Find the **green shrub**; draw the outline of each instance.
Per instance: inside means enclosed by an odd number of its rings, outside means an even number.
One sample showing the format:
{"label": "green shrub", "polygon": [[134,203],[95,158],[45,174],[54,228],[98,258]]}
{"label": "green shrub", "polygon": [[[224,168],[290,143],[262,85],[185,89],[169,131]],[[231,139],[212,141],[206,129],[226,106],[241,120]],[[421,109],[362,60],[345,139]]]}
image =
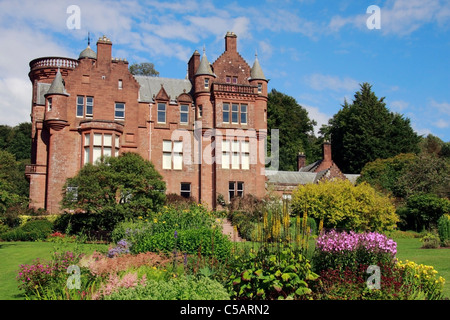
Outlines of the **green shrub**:
{"label": "green shrub", "polygon": [[104,296],[104,300],[228,300],[230,299],[229,295],[223,286],[218,282],[205,277],[201,277],[198,279],[193,277],[179,276],[181,277],[170,279],[166,281],[147,280],[144,286],[141,284],[133,288],[122,288],[112,294]]}
{"label": "green shrub", "polygon": [[438,223],[438,230],[439,236],[441,243],[445,246],[450,240],[450,214],[444,214],[439,218]]}
{"label": "green shrub", "polygon": [[422,248],[426,248],[427,249],[432,248],[430,249],[438,248],[440,244],[440,240],[438,235],[436,233],[428,232],[420,239],[423,244],[422,243]]}
{"label": "green shrub", "polygon": [[42,220],[33,220],[26,223],[21,227],[16,228],[0,235],[0,238],[4,241],[29,241],[44,240],[51,234],[53,229],[53,224],[49,221],[44,219]]}
{"label": "green shrub", "polygon": [[161,251],[164,252],[172,252],[176,249],[178,251],[189,254],[196,254],[200,251],[201,255],[206,256],[213,256],[220,260],[223,260],[228,257],[231,251],[232,244],[226,235],[222,234],[221,229],[204,228],[183,230],[173,232],[171,231],[162,233],[150,234],[146,233],[139,237],[136,242],[132,244],[131,249],[132,253],[138,253],[150,251],[155,252]]}
{"label": "green shrub", "polygon": [[139,237],[143,233],[149,234],[153,234],[152,229],[152,223],[140,220],[136,221],[131,221],[127,220],[125,221],[119,222],[111,233],[111,240],[115,243],[119,242],[120,240],[124,239],[128,240],[133,243],[135,238]]}

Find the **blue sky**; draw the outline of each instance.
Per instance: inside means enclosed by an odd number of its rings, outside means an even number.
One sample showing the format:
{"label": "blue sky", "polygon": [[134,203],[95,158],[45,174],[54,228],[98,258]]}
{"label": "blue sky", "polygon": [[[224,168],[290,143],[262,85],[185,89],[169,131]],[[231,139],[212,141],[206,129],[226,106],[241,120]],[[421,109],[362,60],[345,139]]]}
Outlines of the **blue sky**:
{"label": "blue sky", "polygon": [[[369,82],[378,97],[385,97],[388,108],[409,118],[414,129],[420,134],[432,133],[445,141],[450,141],[450,0],[353,0],[333,1],[315,0],[203,1],[198,0],[176,1],[96,1],[88,0],[52,1],[9,1],[0,1],[0,124],[14,125],[30,120],[31,84],[28,78],[29,62],[34,58],[46,56],[59,56],[76,58],[87,45],[87,31],[91,32],[93,49],[98,38],[105,35],[113,41],[113,57],[126,58],[130,63],[152,61],[162,77],[185,78],[188,60],[195,50],[201,51],[205,48],[209,61],[213,62],[224,50],[224,36],[228,30],[238,34],[238,51],[252,66],[256,51],[266,77],[270,79],[269,87],[294,97],[309,113],[310,117],[318,122],[317,129],[339,110],[345,99],[351,101],[361,82]],[[366,11],[371,4],[379,7],[380,29],[369,29],[366,22],[374,13]],[[69,27],[73,11],[66,12],[70,5],[76,5],[80,10],[80,29]]]}

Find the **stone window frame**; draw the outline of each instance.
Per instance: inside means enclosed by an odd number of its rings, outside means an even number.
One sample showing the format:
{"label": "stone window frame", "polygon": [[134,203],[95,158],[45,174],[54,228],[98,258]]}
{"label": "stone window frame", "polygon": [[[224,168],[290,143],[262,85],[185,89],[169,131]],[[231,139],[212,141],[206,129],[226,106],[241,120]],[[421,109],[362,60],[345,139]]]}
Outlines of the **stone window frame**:
{"label": "stone window frame", "polygon": [[183,140],[165,140],[164,138],[162,145],[162,170],[174,170],[179,171],[183,170]]}
{"label": "stone window frame", "polygon": [[[157,123],[164,124],[167,122],[167,104],[163,102],[158,102],[157,105]],[[160,114],[164,116],[164,121],[160,121]],[[163,109],[165,110],[160,110],[160,106],[165,108]]]}
{"label": "stone window frame", "polygon": [[[180,107],[180,124],[188,124],[189,122],[189,105],[185,104],[181,104]],[[186,121],[182,121],[183,119],[183,114],[186,118]],[[186,107],[186,110],[183,110],[183,107]]]}
{"label": "stone window frame", "polygon": [[243,197],[244,195],[245,185],[243,181],[229,181],[228,194],[229,201],[236,197]]}
{"label": "stone window frame", "polygon": [[[82,165],[85,165],[87,163],[95,163],[99,159],[104,156],[117,157],[119,156],[120,146],[120,137],[117,133],[104,131],[92,130],[85,132],[82,136],[82,147],[83,151],[82,156]],[[100,147],[100,157],[94,158],[94,151],[97,147],[97,151]],[[105,135],[107,136],[111,136],[111,144],[106,143]],[[98,138],[99,134],[101,137],[101,142],[95,141],[96,135]],[[104,151],[110,149],[109,153]]]}
{"label": "stone window frame", "polygon": [[[180,195],[185,198],[190,198],[191,196],[192,188],[192,184],[189,182],[181,182],[180,185]],[[186,189],[186,187],[183,191],[183,185],[184,187],[189,186],[189,189]]]}
{"label": "stone window frame", "polygon": [[[125,119],[126,103],[122,102],[115,102],[114,107],[114,119],[117,120],[123,120]],[[121,106],[119,105],[123,105],[123,110],[118,110],[118,106]],[[118,111],[119,112],[123,112],[123,116],[117,116]]]}

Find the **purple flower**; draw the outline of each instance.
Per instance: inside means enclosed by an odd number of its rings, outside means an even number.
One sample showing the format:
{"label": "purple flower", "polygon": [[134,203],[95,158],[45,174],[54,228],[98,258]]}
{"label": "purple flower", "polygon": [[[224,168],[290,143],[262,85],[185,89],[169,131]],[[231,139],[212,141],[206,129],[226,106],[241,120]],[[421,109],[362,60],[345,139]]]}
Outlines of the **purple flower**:
{"label": "purple flower", "polygon": [[176,230],[174,233],[174,238],[177,239],[178,238],[178,234]]}

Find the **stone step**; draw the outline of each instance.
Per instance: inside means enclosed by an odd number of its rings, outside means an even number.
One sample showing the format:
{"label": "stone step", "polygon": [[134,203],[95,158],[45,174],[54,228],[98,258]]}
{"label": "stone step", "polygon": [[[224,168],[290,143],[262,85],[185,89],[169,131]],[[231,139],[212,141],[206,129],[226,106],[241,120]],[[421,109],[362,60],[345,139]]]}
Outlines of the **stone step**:
{"label": "stone step", "polygon": [[230,240],[234,242],[239,242],[246,241],[240,237],[237,231],[235,231],[235,230],[231,223],[228,219],[222,218],[224,219],[218,219],[218,222],[222,224],[223,229],[222,233],[230,236]]}

